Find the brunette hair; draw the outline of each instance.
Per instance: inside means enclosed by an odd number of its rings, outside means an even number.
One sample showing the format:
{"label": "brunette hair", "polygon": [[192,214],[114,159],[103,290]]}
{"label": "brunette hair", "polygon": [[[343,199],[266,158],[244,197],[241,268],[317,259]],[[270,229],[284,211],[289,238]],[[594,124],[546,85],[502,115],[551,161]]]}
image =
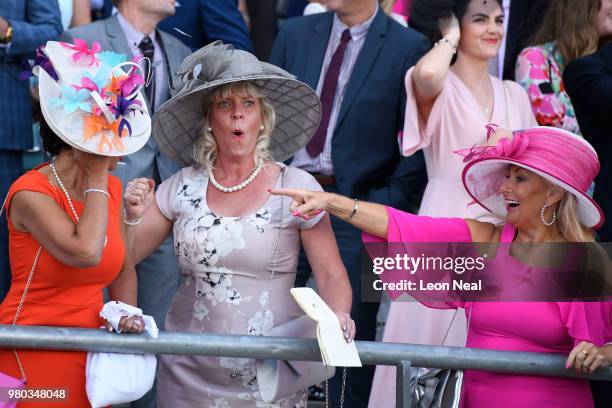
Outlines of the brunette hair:
{"label": "brunette hair", "polygon": [[531,45],[541,45],[547,42],[554,41],[566,64],[580,57],[597,51],[599,40],[595,25],[595,20],[601,6],[601,0],[556,0],[550,3],[549,8],[539,29],[534,36]]}
{"label": "brunette hair", "polygon": [[[441,18],[447,18],[454,14],[458,20],[460,25],[467,11],[469,5],[472,0],[413,0],[412,7],[410,14],[409,25],[429,38],[433,44],[442,38],[442,34],[439,28],[439,22]],[[502,7],[502,0],[490,0],[496,2]]]}
{"label": "brunette hair", "polygon": [[70,150],[72,147],[65,142],[50,128],[48,124],[45,120],[43,115],[40,115],[40,135],[44,151],[48,153],[51,156],[57,156],[61,151],[66,150]]}

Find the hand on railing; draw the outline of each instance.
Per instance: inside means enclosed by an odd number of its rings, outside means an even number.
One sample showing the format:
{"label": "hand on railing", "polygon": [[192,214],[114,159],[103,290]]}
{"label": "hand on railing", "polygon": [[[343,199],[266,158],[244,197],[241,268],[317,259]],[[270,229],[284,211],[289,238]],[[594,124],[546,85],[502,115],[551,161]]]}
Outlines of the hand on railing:
{"label": "hand on railing", "polygon": [[571,351],[566,362],[566,368],[575,367],[576,373],[593,373],[599,369],[609,367],[611,364],[610,358],[612,354],[612,345],[598,347],[591,343],[590,342],[582,341]]}
{"label": "hand on railing", "polygon": [[[127,317],[125,316],[120,319],[119,325],[120,333],[130,333],[139,334],[144,331],[145,324],[143,318],[140,316],[135,316]],[[105,326],[109,332],[113,332],[114,329],[111,323],[107,320],[105,320]]]}

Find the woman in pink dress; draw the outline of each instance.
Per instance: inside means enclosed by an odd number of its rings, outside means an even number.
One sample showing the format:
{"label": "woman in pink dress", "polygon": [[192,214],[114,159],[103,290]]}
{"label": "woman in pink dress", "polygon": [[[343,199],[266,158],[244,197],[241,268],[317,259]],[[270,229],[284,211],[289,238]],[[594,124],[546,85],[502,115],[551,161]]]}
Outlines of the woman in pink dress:
{"label": "woman in pink dress", "polygon": [[[462,178],[463,184],[469,195],[484,209],[506,220],[504,226],[468,218],[439,218],[413,215],[376,204],[360,202],[339,195],[301,190],[283,190],[273,192],[294,198],[289,210],[299,216],[308,218],[322,211],[327,211],[364,231],[364,242],[388,242],[401,243],[410,255],[409,242],[479,242],[508,243],[499,247],[495,260],[504,262],[501,278],[520,281],[526,274],[538,268],[515,259],[520,244],[592,242],[595,230],[603,223],[603,212],[586,192],[599,170],[597,155],[591,146],[577,135],[555,128],[539,127],[507,134],[496,146],[474,147],[468,154]],[[487,349],[558,353],[568,354],[567,367],[574,366],[577,371],[591,372],[610,363],[604,358],[612,346],[602,346],[612,340],[609,302],[521,302],[447,302],[446,307],[465,308],[471,317],[466,346]],[[594,406],[587,380],[494,373],[482,371],[465,371],[461,406],[469,408],[495,406],[499,408],[522,407],[531,408],[589,408]],[[376,407],[390,407],[385,401],[375,401]],[[390,280],[397,281],[397,271],[390,271]],[[389,295],[396,297],[400,294],[396,292]]]}
{"label": "woman in pink dress", "polygon": [[[485,124],[494,123],[510,130],[522,129],[537,126],[526,92],[516,83],[497,79],[488,74],[488,61],[496,56],[503,36],[503,12],[499,1],[457,0],[454,10],[440,8],[437,16],[427,16],[426,12],[431,11],[435,1],[427,0],[427,4],[415,0],[412,24],[420,25],[435,24],[430,37],[438,43],[406,75],[407,104],[403,138],[403,154],[408,156],[423,148],[429,180],[419,211],[419,215],[468,217],[481,220],[492,220],[485,210],[476,206],[469,206],[471,199],[462,187],[459,175],[463,165],[461,158],[452,151],[484,143],[486,136]],[[391,303],[382,341],[436,345],[441,345],[449,328],[444,344],[450,346],[464,346],[466,337],[466,319],[453,311],[429,309],[417,302],[405,301]],[[377,366],[370,398],[370,407],[395,406],[395,367]],[[446,20],[442,16],[441,30],[437,29],[440,16],[450,15]]]}

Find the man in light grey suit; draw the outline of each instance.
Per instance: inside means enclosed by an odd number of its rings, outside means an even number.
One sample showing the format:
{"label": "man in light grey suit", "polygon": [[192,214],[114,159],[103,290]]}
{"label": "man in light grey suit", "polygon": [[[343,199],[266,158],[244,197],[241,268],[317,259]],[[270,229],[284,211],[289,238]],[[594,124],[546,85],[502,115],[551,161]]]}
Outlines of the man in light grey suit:
{"label": "man in light grey suit", "polygon": [[[92,42],[98,41],[104,50],[125,54],[130,59],[134,56],[141,56],[149,58],[141,62],[145,71],[151,71],[151,82],[143,90],[151,113],[169,98],[170,83],[182,60],[192,52],[182,42],[171,35],[157,29],[158,22],[175,13],[173,0],[113,0],[113,4],[117,7],[119,13],[106,19],[68,30],[62,34],[61,40],[71,42],[76,38],[84,39],[91,46]],[[172,236],[169,236],[161,247],[136,267],[138,275],[138,305],[145,313],[153,316],[162,330],[166,314],[180,280],[180,273],[174,252]],[[127,182],[138,177],[146,177],[154,180],[157,185],[179,170],[179,166],[161,153],[152,136],[145,146],[139,151],[123,158],[125,166],[119,166],[115,174],[122,179],[124,187]],[[155,393],[152,392],[136,403],[132,403],[132,407],[155,407]]]}

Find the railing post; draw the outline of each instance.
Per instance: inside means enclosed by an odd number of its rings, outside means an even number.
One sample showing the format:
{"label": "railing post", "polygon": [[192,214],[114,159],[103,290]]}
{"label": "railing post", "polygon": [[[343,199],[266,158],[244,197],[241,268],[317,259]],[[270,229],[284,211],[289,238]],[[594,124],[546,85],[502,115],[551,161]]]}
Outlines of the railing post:
{"label": "railing post", "polygon": [[411,362],[406,360],[400,362],[396,367],[396,408],[410,408],[412,403],[412,396],[409,389],[410,375]]}

